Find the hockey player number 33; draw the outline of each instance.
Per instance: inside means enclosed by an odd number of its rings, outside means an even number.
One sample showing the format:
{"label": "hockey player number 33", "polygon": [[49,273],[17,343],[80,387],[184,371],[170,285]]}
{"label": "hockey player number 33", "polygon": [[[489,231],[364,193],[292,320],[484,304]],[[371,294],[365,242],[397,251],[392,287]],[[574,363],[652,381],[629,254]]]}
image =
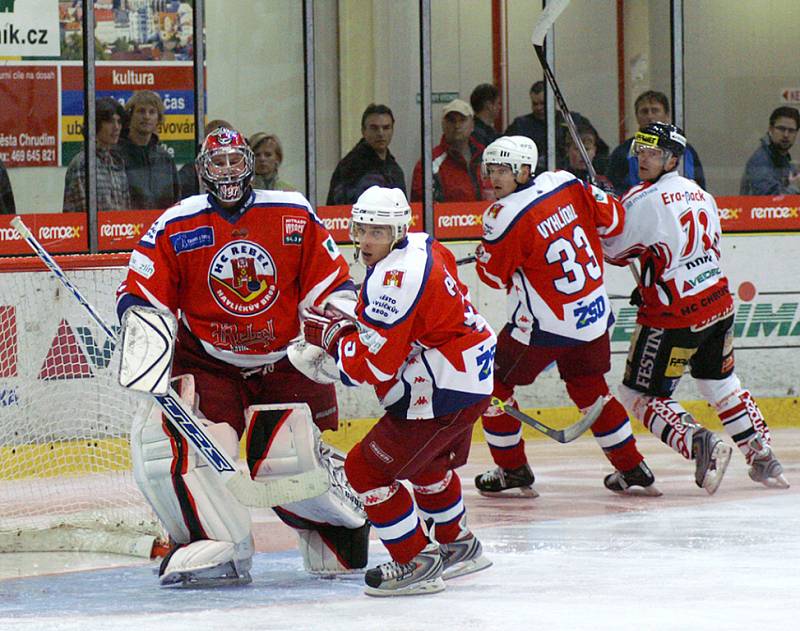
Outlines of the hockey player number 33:
{"label": "hockey player number 33", "polygon": [[[593,280],[597,280],[602,276],[602,271],[584,230],[581,226],[576,226],[572,231],[572,241],[564,237],[560,237],[551,243],[546,250],[546,259],[549,264],[560,264],[564,273],[562,277],[556,279],[553,284],[560,293],[567,294],[574,294],[580,292],[585,287],[587,274]],[[579,249],[585,253],[587,261],[584,265],[578,261]]]}

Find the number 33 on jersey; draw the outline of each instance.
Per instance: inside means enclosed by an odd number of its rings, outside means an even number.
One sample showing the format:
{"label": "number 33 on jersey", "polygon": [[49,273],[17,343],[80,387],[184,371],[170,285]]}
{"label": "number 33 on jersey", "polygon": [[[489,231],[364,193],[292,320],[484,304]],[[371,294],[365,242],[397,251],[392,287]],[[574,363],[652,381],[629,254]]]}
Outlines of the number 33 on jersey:
{"label": "number 33 on jersey", "polygon": [[543,173],[531,182],[489,207],[483,215],[484,235],[476,253],[478,274],[488,285],[507,290],[507,314],[512,327],[511,336],[521,343],[547,346],[570,345],[590,341],[602,336],[613,321],[609,301],[603,282],[603,264],[600,239],[619,234],[623,223],[623,210],[619,202],[599,189],[585,184],[566,171]]}

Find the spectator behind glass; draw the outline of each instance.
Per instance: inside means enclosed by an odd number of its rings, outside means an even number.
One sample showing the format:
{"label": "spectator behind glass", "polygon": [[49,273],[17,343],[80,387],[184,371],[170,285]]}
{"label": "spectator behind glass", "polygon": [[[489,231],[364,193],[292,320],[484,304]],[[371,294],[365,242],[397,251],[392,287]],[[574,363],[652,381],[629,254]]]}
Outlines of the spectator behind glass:
{"label": "spectator behind glass", "polygon": [[[97,100],[96,106],[96,194],[98,211],[127,210],[131,208],[131,203],[128,180],[123,159],[116,153],[116,145],[120,138],[124,109],[115,99],[108,97]],[[63,212],[88,212],[87,189],[85,177],[85,153],[83,145],[80,151],[71,160],[66,171],[63,204]]]}
{"label": "spectator behind glass", "polygon": [[[641,181],[638,175],[638,162],[636,157],[630,155],[630,148],[635,137],[631,136],[611,153],[605,173],[613,185],[617,195],[622,196],[628,189]],[[639,95],[634,104],[637,121],[640,131],[648,124],[656,122],[671,123],[670,107],[668,98],[665,93],[649,90]],[[703,169],[697,151],[688,143],[683,157],[684,163],[684,174],[686,178],[694,180],[701,188],[706,189],[706,184]]]}
{"label": "spectator behind glass", "polygon": [[374,185],[406,191],[404,173],[389,150],[389,145],[393,136],[395,120],[391,109],[385,105],[372,103],[362,113],[361,126],[362,138],[355,146],[338,164],[332,176],[326,203],[330,205],[354,204],[363,191]]}
{"label": "spectator behind glass", "polygon": [[[515,118],[503,135],[508,136],[520,135],[532,139],[539,150],[535,174],[545,171],[547,167],[548,145],[545,106],[546,102],[545,85],[544,81],[537,81],[531,87],[529,92],[531,103],[531,113]],[[566,162],[566,140],[569,134],[564,118],[561,112],[557,110],[555,114],[556,124],[556,166]],[[597,152],[593,162],[596,172],[604,173],[607,165],[609,148],[606,142],[597,135]],[[583,124],[591,126],[590,120],[574,110],[571,114],[575,125]]]}
{"label": "spectator behind glass", "polygon": [[[564,140],[565,144],[564,158],[558,167],[571,173],[584,182],[589,182],[589,172],[578,147],[572,138],[571,134],[567,133]],[[598,149],[599,138],[597,132],[593,126],[585,122],[576,123],[578,134],[590,160],[594,163]],[[603,175],[596,172],[595,185],[607,192],[613,193],[613,184]]]}
{"label": "spectator behind glass", "polygon": [[537,164],[535,172],[538,174],[546,169],[547,149],[547,134],[545,104],[545,85],[543,81],[537,81],[531,85],[529,92],[531,104],[531,112],[515,118],[505,131],[503,136],[513,136],[520,135],[528,137],[534,141],[539,151]]}
{"label": "spectator behind glass", "polygon": [[[184,164],[178,172],[181,197],[184,198],[199,194],[201,191],[196,166],[196,162],[193,160]],[[223,119],[215,119],[210,121],[205,125],[204,130],[203,140],[212,132],[221,127],[235,129],[230,123]]]}
{"label": "spectator behind glass", "polygon": [[[481,173],[481,161],[484,145],[477,142],[471,136],[474,125],[474,113],[470,105],[463,100],[455,99],[443,107],[442,127],[443,134],[439,144],[433,148],[432,156],[433,176],[433,201],[438,202],[473,201],[494,199],[494,194],[488,181],[483,180]],[[413,172],[411,201],[422,201],[422,163],[418,161]]]}
{"label": "spectator behind glass", "polygon": [[164,106],[159,96],[151,90],[135,91],[125,105],[127,125],[119,142],[119,152],[124,160],[130,188],[131,203],[134,209],[165,209],[180,200],[180,188],[175,162],[167,149],[160,145],[156,130],[158,126],[163,120]]}
{"label": "spectator behind glass", "polygon": [[297,189],[287,182],[279,179],[278,170],[283,160],[283,152],[281,143],[276,135],[257,132],[250,137],[248,142],[254,154],[254,174],[251,185],[255,189],[269,190],[296,191]]}
{"label": "spectator behind glass", "polygon": [[779,107],[772,112],[769,119],[769,127],[766,135],[762,138],[760,146],[752,155],[748,161],[741,182],[740,195],[765,195],[800,194],[800,173],[796,164],[792,163],[789,151],[795,142],[800,124],[800,112],[795,107]]}
{"label": "spectator behind glass", "polygon": [[470,103],[474,113],[474,129],[472,133],[473,139],[482,145],[486,146],[500,136],[494,127],[495,122],[501,111],[501,101],[498,89],[492,84],[485,83],[476,86],[470,97]]}
{"label": "spectator behind glass", "polygon": [[0,214],[16,214],[15,204],[12,187],[10,181],[6,167],[0,159]]}

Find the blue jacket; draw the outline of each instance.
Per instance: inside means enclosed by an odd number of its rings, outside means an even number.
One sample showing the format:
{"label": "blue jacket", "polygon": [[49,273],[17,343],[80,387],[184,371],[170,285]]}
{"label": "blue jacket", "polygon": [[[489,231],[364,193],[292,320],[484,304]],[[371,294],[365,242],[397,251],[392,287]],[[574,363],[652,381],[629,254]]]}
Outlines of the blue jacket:
{"label": "blue jacket", "polygon": [[740,195],[767,195],[796,194],[800,193],[796,185],[790,186],[787,178],[798,170],[792,165],[790,154],[780,154],[771,143],[768,135],[761,139],[761,145],[752,155],[747,162],[740,186]]}

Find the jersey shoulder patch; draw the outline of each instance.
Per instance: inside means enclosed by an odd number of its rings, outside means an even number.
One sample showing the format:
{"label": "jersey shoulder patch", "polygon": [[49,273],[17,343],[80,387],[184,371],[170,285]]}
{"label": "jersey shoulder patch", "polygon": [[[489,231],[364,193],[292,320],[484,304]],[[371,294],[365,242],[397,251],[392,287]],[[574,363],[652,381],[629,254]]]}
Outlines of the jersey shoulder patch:
{"label": "jersey shoulder patch", "polygon": [[209,207],[208,199],[206,195],[197,195],[186,198],[165,211],[159,216],[140,240],[140,244],[146,247],[155,247],[157,237],[165,231],[168,225],[181,221],[206,212]]}
{"label": "jersey shoulder patch", "polygon": [[406,246],[392,251],[389,255],[374,266],[362,292],[364,303],[363,316],[369,323],[385,329],[401,322],[412,312],[422,293],[429,274],[432,261],[432,240],[424,233],[409,234]]}

